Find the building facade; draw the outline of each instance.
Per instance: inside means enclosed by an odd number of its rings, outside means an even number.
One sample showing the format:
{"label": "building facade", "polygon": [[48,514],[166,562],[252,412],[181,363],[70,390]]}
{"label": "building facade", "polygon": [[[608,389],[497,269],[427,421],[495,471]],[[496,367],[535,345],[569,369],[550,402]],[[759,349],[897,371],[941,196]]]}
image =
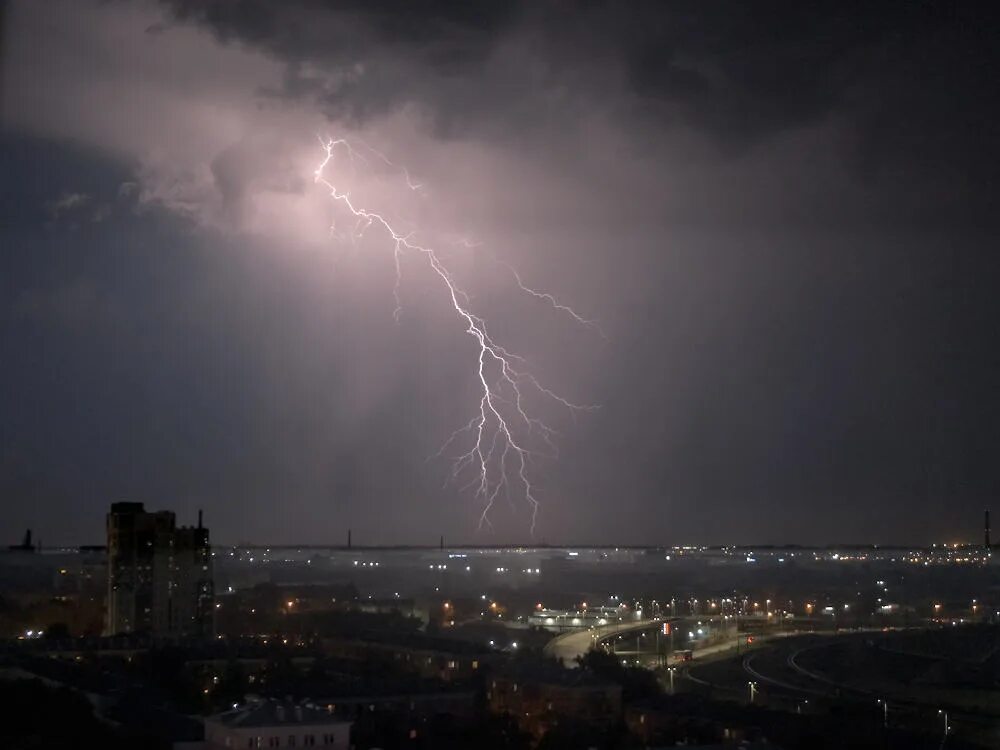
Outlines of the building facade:
{"label": "building facade", "polygon": [[487,700],[492,714],[511,716],[521,728],[538,740],[563,719],[586,723],[598,728],[607,728],[620,720],[622,713],[622,690],[619,685],[604,682],[587,674],[582,670],[567,670],[542,664],[525,665],[495,676],[487,690]]}
{"label": "building facade", "polygon": [[214,593],[209,532],[202,524],[200,512],[198,527],[177,527],[174,513],[169,511],[146,512],[142,503],[121,502],[112,504],[107,520],[108,588],[105,634],[139,633],[160,636],[187,636],[210,635],[213,631]]}
{"label": "building facade", "polygon": [[328,750],[349,750],[352,723],[339,717],[331,707],[322,707],[312,704],[270,699],[256,701],[205,719],[205,745],[208,750],[221,750],[243,748],[320,748]]}

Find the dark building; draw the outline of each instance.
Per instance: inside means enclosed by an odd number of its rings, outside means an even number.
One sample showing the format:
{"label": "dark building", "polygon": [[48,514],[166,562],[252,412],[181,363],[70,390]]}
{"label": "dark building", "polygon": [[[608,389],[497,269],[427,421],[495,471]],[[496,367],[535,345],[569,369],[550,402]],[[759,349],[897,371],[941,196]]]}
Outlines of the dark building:
{"label": "dark building", "polygon": [[198,527],[177,527],[174,513],[169,511],[146,512],[142,503],[122,502],[113,504],[107,518],[108,584],[106,630],[107,635],[123,633],[141,633],[164,636],[209,635],[213,630],[214,596],[209,531],[202,525],[200,511]]}
{"label": "dark building", "polygon": [[32,542],[32,534],[31,529],[27,529],[24,536],[22,543],[18,545],[10,545],[9,549],[13,551],[32,552],[36,552],[36,547]]}
{"label": "dark building", "polygon": [[487,699],[490,709],[494,714],[511,716],[521,728],[538,740],[561,721],[583,722],[595,728],[608,728],[622,717],[622,686],[604,681],[580,669],[567,669],[546,663],[522,663],[511,666],[494,677],[487,692]]}

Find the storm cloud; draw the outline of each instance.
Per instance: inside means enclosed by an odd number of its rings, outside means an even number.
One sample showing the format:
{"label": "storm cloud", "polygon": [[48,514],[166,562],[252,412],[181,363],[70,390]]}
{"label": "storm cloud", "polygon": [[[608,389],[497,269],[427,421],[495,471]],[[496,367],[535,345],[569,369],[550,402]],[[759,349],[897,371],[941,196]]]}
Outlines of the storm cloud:
{"label": "storm cloud", "polygon": [[[337,240],[329,198],[313,182],[321,137],[345,135],[377,148],[426,187],[418,196],[396,190],[399,171],[368,169],[350,187],[432,236],[493,330],[568,398],[602,407],[576,418],[554,413],[561,458],[539,462],[540,537],[549,541],[923,541],[965,532],[998,489],[995,300],[997,56],[990,38],[993,10],[952,3],[467,3],[174,0],[167,2],[13,2],[4,18],[3,79],[5,237],[2,331],[5,424],[0,435],[0,489],[13,526],[49,523],[57,540],[94,536],[107,501],[128,498],[187,510],[204,505],[220,539],[338,541],[349,524],[367,541],[522,539],[527,529],[524,504],[498,505],[495,532],[476,531],[480,505],[454,487],[442,487],[448,465],[429,459],[475,405],[470,346],[424,266],[405,263],[400,321],[394,321],[392,250],[375,231],[356,244]],[[505,264],[602,325],[606,340],[518,290]]]}

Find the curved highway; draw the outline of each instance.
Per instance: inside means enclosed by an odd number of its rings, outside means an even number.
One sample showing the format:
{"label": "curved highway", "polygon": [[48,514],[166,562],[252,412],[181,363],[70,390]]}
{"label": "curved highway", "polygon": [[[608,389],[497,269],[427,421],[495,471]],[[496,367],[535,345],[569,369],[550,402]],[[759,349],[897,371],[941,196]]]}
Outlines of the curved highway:
{"label": "curved highway", "polygon": [[582,656],[596,644],[616,635],[635,630],[644,630],[659,625],[663,620],[640,620],[610,625],[602,626],[595,629],[585,629],[560,635],[552,639],[544,648],[544,654],[561,660],[565,666],[573,668],[577,666],[577,658]]}

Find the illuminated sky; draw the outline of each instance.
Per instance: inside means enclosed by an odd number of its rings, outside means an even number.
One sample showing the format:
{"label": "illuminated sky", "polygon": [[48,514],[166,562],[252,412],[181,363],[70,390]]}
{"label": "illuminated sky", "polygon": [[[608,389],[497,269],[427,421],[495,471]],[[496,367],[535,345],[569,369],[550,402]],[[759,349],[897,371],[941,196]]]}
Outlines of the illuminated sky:
{"label": "illuminated sky", "polygon": [[[337,175],[354,194],[430,237],[495,334],[563,397],[602,408],[573,417],[536,402],[558,434],[559,460],[538,460],[539,542],[913,542],[977,537],[982,510],[1000,495],[1000,334],[996,119],[1000,90],[992,13],[950,3],[636,3],[624,14],[616,3],[444,3],[221,0],[13,2],[3,15],[0,161],[0,524],[12,533],[29,526],[50,543],[100,542],[106,505],[121,498],[174,509],[187,521],[202,507],[217,541],[340,542],[350,525],[358,542],[527,541],[531,512],[518,498],[496,504],[493,530],[476,530],[482,504],[445,482],[450,466],[431,457],[475,409],[474,348],[427,267],[405,262],[396,321],[392,244],[374,231],[353,242],[330,229],[335,210],[311,176],[323,154],[316,136],[347,137],[377,148],[425,187],[416,195],[386,166]],[[518,290],[507,263],[529,283],[599,322],[606,339]]]}

